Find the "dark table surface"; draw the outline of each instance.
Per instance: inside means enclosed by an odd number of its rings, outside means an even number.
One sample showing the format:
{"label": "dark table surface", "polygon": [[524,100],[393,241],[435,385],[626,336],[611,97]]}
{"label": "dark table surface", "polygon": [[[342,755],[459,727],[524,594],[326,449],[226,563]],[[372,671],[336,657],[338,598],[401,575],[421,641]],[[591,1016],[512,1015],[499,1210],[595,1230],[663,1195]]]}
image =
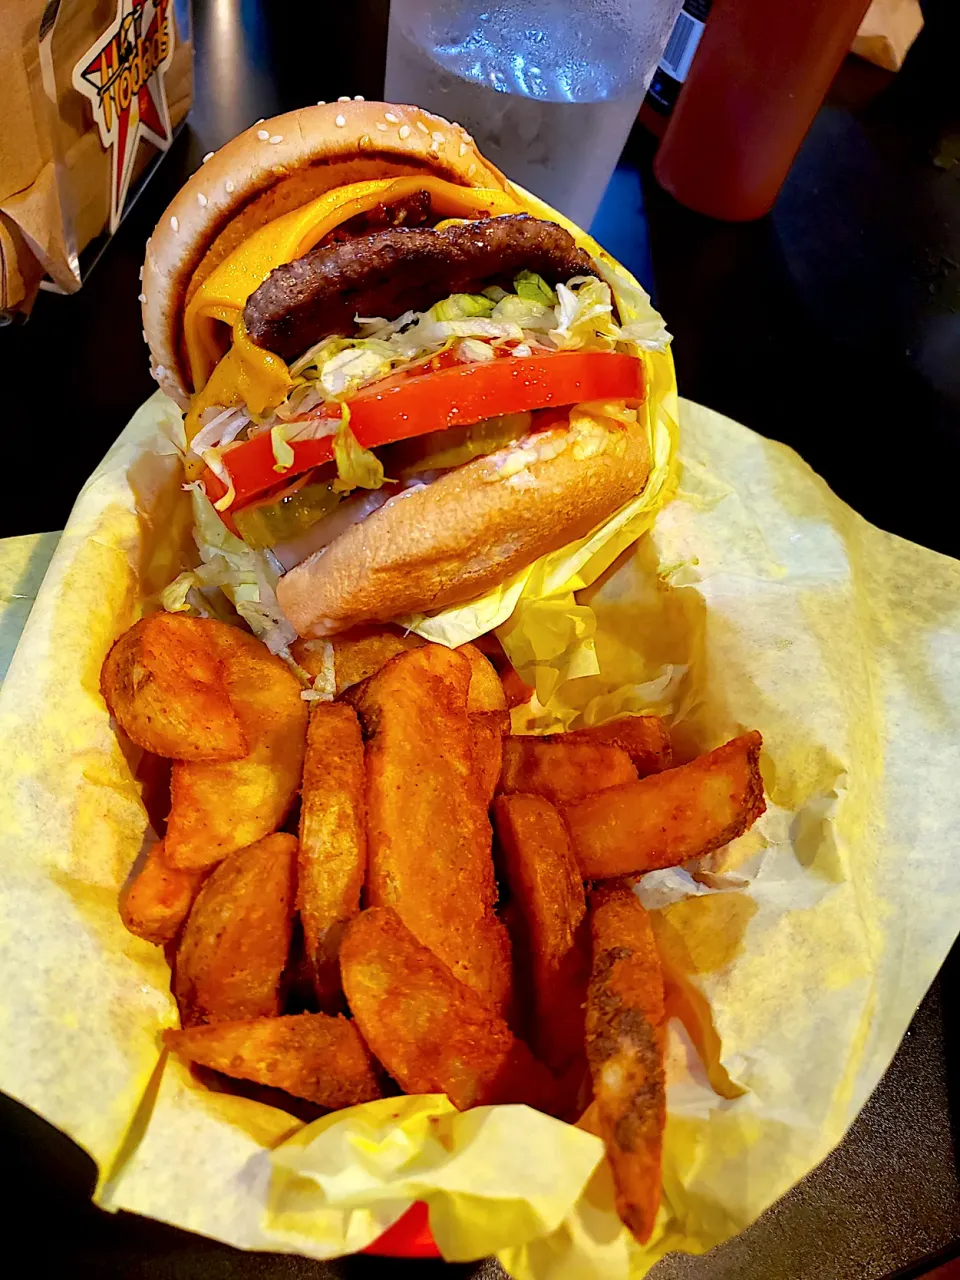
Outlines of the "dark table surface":
{"label": "dark table surface", "polygon": [[[632,136],[593,228],[598,238],[643,280],[670,324],[681,392],[796,448],[847,502],[882,527],[950,555],[958,552],[956,487],[960,468],[960,106],[960,7],[955,0],[928,0],[926,29],[897,77],[849,59],[811,130],[771,217],[749,226],[724,226],[685,211],[656,187],[651,175],[653,141],[639,128]],[[29,324],[0,333],[0,367],[13,404],[5,440],[17,478],[0,507],[0,537],[63,527],[76,491],[140,402],[153,391],[140,334],[137,277],[145,239],[167,201],[204,155],[258,118],[343,93],[379,97],[382,88],[388,0],[358,0],[343,6],[227,0],[195,0],[196,102],[188,124],[78,297],[41,296]],[[960,1195],[953,1136],[957,1111],[957,980],[960,952],[956,947],[914,1020],[893,1065],[841,1148],[747,1233],[703,1259],[667,1259],[655,1273],[658,1280],[864,1280],[922,1274],[939,1258],[960,1254]],[[3,1150],[14,1187],[0,1214],[30,1245],[34,1273],[159,1280],[360,1277],[494,1274],[493,1270],[357,1258],[325,1266],[286,1256],[251,1255],[125,1214],[110,1218],[88,1205],[93,1166],[69,1141],[13,1102],[0,1100]]]}

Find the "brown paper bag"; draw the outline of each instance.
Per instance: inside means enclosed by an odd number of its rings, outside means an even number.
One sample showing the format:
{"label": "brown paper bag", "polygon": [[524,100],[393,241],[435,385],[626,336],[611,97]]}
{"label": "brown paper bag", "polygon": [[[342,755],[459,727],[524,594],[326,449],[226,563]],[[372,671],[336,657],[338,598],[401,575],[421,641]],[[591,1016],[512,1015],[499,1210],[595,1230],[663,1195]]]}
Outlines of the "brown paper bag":
{"label": "brown paper bag", "polygon": [[74,292],[82,282],[81,252],[98,237],[115,229],[130,194],[166,148],[189,109],[192,98],[192,49],[189,25],[182,22],[171,0],[27,0],[6,0],[0,32],[0,312],[28,312],[45,274],[61,290]]}
{"label": "brown paper bag", "polygon": [[873,0],[862,23],[852,46],[852,52],[887,70],[896,71],[902,66],[907,53],[923,26],[923,17],[918,0]]}

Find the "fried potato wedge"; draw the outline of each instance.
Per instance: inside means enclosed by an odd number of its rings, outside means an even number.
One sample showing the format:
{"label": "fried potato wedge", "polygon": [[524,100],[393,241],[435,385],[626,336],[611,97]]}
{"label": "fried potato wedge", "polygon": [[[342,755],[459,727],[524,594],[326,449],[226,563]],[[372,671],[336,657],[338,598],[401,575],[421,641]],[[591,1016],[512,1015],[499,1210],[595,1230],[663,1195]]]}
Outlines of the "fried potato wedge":
{"label": "fried potato wedge", "polygon": [[230,855],[205,881],[191,910],[177,950],[173,987],[184,1025],[277,1015],[280,1011],[279,987],[290,949],[295,895],[297,842],[293,836],[276,833]]}
{"label": "fried potato wedge", "polygon": [[186,760],[233,760],[246,754],[247,738],[229,697],[218,641],[219,633],[234,630],[223,623],[161,612],[142,619],[122,634],[109,651],[101,670],[101,692],[111,713],[132,742],[162,757]]}
{"label": "fried potato wedge", "polygon": [[670,768],[672,764],[672,746],[668,728],[660,717],[651,715],[626,715],[596,726],[571,731],[565,734],[548,736],[545,741],[589,742],[616,746],[627,752],[641,778]]}
{"label": "fried potato wedge", "polygon": [[324,651],[328,645],[332,647],[334,668],[335,690],[337,695],[377,672],[392,658],[409,649],[419,647],[426,643],[419,635],[383,625],[367,625],[357,627],[327,640],[296,640],[291,648],[294,659],[314,678],[322,673],[324,665]]}
{"label": "fried potato wedge", "polygon": [[170,866],[164,856],[162,842],[158,842],[149,851],[141,869],[120,893],[120,915],[126,928],[133,934],[158,945],[173,941],[189,913],[207,871],[182,870]]}
{"label": "fried potato wedge", "polygon": [[489,807],[497,788],[502,768],[504,736],[509,730],[509,714],[505,711],[483,711],[470,714],[469,718],[475,774],[485,803]]}
{"label": "fried potato wedge", "polygon": [[509,716],[502,685],[495,669],[489,659],[473,644],[465,644],[456,649],[470,661],[470,680],[467,697],[467,709],[472,729],[474,765],[482,793],[488,807],[495,792],[502,766],[502,747],[504,734],[509,732]]}
{"label": "fried potato wedge", "polygon": [[444,1092],[458,1109],[495,1103],[523,1103],[550,1111],[556,1087],[552,1077],[478,993],[455,978],[447,965],[417,941],[394,910],[374,907],[356,916],[347,928],[340,953],[344,989],[354,1017],[370,1049],[407,1094]]}
{"label": "fried potato wedge", "polygon": [[518,794],[498,797],[494,805],[494,817],[501,850],[503,870],[511,893],[511,905],[522,915],[523,954],[515,954],[515,963],[524,967],[533,1000],[531,1043],[535,1053],[557,1076],[567,1072],[573,1063],[584,1058],[584,1004],[589,963],[589,946],[581,925],[587,912],[583,884],[563,823],[556,809],[541,796]]}
{"label": "fried potato wedge", "polygon": [[250,750],[241,759],[221,762],[178,762],[173,765],[171,780],[171,807],[165,840],[165,856],[172,865],[185,869],[213,866],[234,850],[246,847],[277,829],[284,822],[299,789],[304,756],[308,710],[298,680],[290,668],[253,636],[226,625],[216,635],[224,668],[228,694],[246,735]]}
{"label": "fried potato wedge", "polygon": [[353,709],[345,704],[317,702],[310,715],[303,776],[300,821],[299,875],[297,901],[302,925],[307,963],[320,1009],[336,1013],[342,1002],[338,953],[345,923],[359,911],[367,858],[365,799],[364,751],[359,722]]}
{"label": "fried potato wedge", "polygon": [[338,1109],[382,1097],[372,1059],[355,1025],[343,1017],[331,1017],[321,1013],[241,1020],[164,1032],[164,1042],[181,1058],[237,1078],[280,1089],[321,1106]]}
{"label": "fried potato wedge", "polygon": [[499,790],[506,794],[521,793],[537,794],[556,804],[573,803],[604,789],[636,780],[638,772],[626,752],[616,746],[583,741],[573,742],[567,740],[567,735],[557,735],[548,739],[532,736],[510,736],[504,740]]}
{"label": "fried potato wedge", "polygon": [[594,1103],[585,1126],[603,1137],[614,1176],[618,1214],[637,1239],[645,1243],[653,1229],[661,1194],[661,1150],[666,1108],[663,1057],[664,996],[662,975],[650,921],[638,899],[625,884],[609,884],[592,891],[590,898],[590,922],[593,956],[586,1011],[586,1046],[594,1090]]}
{"label": "fried potato wedge", "polygon": [[459,647],[456,651],[464,656],[470,664],[470,677],[467,699],[467,713],[503,712],[507,710],[506,698],[498,674],[490,661],[475,645],[467,643]]}
{"label": "fried potato wedge", "polygon": [[766,809],[758,761],[763,739],[759,733],[751,731],[688,763],[599,793],[574,804],[560,806],[571,835],[574,852],[584,879],[600,879],[640,873],[674,865],[711,853],[746,831]]}
{"label": "fried potato wedge", "polygon": [[487,812],[487,801],[476,772],[467,701],[472,665],[462,654],[437,645],[428,645],[394,657],[363,689],[356,703],[366,742],[368,865],[367,892],[369,905],[393,907],[416,938],[447,964],[455,975],[502,1011],[509,1004],[511,981],[509,937],[494,911],[496,895],[492,855],[492,832]]}

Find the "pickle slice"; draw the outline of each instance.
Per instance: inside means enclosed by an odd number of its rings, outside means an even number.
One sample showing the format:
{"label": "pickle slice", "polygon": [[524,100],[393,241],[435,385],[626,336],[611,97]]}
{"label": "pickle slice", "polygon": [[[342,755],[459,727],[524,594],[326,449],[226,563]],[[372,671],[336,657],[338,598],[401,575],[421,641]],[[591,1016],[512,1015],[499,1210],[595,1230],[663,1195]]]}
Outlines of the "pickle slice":
{"label": "pickle slice", "polygon": [[311,526],[335,510],[343,496],[333,491],[332,482],[307,484],[292,490],[268,503],[254,504],[236,511],[233,515],[238,531],[246,544],[254,549],[264,549],[300,536]]}
{"label": "pickle slice", "polygon": [[455,427],[418,436],[387,447],[379,451],[386,473],[399,479],[425,471],[442,470],[459,466],[481,456],[492,453],[523,437],[530,429],[532,419],[529,411],[492,417],[466,427]]}

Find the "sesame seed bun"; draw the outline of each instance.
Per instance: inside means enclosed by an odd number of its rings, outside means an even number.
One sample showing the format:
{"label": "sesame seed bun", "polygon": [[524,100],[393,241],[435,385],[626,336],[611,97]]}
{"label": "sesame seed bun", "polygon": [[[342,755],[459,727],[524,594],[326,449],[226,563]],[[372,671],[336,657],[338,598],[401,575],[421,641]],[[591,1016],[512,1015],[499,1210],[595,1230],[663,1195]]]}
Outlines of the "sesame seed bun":
{"label": "sesame seed bun", "polygon": [[464,129],[417,107],[351,100],[309,107],[256,123],[208,158],[169,204],[148,243],[143,272],[143,325],[157,383],[183,408],[188,407],[192,389],[182,343],[182,315],[187,302],[202,282],[229,253],[264,224],[343,184],[367,180],[429,174],[463,186],[508,190],[506,178],[482,156]]}

